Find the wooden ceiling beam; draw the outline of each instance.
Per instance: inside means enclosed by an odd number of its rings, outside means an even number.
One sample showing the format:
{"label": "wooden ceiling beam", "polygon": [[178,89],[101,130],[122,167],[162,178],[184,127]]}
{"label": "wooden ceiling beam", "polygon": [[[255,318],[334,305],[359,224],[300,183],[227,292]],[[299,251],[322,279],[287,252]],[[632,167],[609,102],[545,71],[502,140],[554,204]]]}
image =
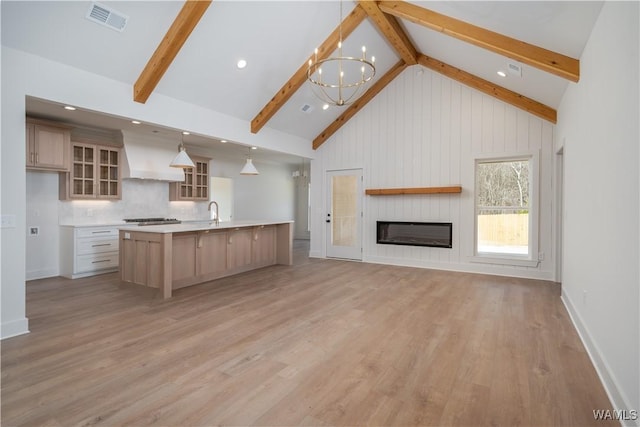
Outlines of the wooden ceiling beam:
{"label": "wooden ceiling beam", "polygon": [[369,0],[359,0],[359,3],[365,11],[369,17],[375,24],[406,64],[413,65],[417,64],[416,58],[417,56],[417,50],[406,33],[400,25],[395,17],[384,13],[378,6],[377,2]]}
{"label": "wooden ceiling beam", "polygon": [[[251,133],[257,133],[291,97],[307,80],[308,60],[316,58],[313,52],[294,74],[255,117],[251,123]],[[358,26],[365,19],[366,14],[360,5],[356,5],[352,12],[342,21],[342,35],[344,41]],[[340,37],[340,24],[318,48],[317,60],[326,59],[337,47]]]}
{"label": "wooden ceiling beam", "polygon": [[524,110],[541,118],[553,123],[557,123],[557,110],[505,88],[494,84],[457,68],[422,54],[419,54],[417,59],[419,64],[484,93],[494,97],[516,107]]}
{"label": "wooden ceiling beam", "polygon": [[147,63],[134,85],[134,101],[141,103],[145,103],[178,53],[201,18],[213,0],[187,0],[164,37]]}
{"label": "wooden ceiling beam", "polygon": [[402,60],[397,63],[384,75],[380,78],[359,98],[355,102],[349,106],[347,110],[335,120],[319,135],[313,140],[313,150],[318,148],[371,100],[385,87],[399,75],[408,65]]}
{"label": "wooden ceiling beam", "polygon": [[415,23],[440,32],[521,62],[569,80],[575,82],[579,80],[580,74],[579,60],[485,29],[403,1],[379,1],[379,7],[383,12]]}

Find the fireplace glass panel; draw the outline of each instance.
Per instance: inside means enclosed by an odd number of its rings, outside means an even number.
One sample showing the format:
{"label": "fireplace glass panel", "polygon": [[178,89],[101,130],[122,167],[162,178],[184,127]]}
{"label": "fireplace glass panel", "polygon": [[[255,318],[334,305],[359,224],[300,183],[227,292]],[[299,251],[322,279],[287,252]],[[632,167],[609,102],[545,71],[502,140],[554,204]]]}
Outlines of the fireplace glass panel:
{"label": "fireplace glass panel", "polygon": [[385,244],[419,246],[452,248],[452,223],[414,222],[403,222],[377,221],[377,244]]}

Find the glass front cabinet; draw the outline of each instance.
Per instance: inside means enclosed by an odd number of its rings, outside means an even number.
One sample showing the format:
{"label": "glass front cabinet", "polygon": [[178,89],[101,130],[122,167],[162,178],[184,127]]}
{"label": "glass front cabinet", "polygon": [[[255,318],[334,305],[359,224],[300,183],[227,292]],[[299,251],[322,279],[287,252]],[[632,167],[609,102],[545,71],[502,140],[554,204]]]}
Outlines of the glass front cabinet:
{"label": "glass front cabinet", "polygon": [[71,147],[72,156],[71,163],[71,169],[68,176],[61,175],[60,199],[121,199],[121,164],[120,148],[86,143],[72,142]]}
{"label": "glass front cabinet", "polygon": [[170,201],[209,201],[209,159],[200,157],[191,156],[196,168],[184,168],[185,177],[184,181],[171,184],[169,197]]}

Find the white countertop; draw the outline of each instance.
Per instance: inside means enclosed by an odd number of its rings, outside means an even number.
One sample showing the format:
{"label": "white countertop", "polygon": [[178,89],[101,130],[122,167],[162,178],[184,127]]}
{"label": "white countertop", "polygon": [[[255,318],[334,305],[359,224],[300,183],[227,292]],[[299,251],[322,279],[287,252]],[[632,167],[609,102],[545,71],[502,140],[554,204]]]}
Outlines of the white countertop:
{"label": "white countertop", "polygon": [[217,226],[211,221],[188,221],[178,224],[165,224],[144,226],[132,225],[128,225],[117,227],[121,230],[157,233],[161,234],[185,232],[195,231],[208,230],[228,229],[266,225],[271,225],[293,223],[293,220],[278,221],[270,220],[241,220],[237,221],[221,222]]}

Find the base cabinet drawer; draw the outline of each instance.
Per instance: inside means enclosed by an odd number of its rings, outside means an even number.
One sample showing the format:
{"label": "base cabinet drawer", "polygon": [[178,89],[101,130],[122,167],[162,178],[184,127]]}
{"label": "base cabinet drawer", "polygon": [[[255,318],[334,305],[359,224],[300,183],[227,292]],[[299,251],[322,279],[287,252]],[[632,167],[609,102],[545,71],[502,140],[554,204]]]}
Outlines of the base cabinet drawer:
{"label": "base cabinet drawer", "polygon": [[73,226],[61,226],[61,263],[60,267],[61,275],[72,279],[115,271],[119,270],[119,249],[118,226],[93,226],[89,227]]}
{"label": "base cabinet drawer", "polygon": [[76,265],[78,273],[83,273],[107,269],[117,268],[119,263],[119,258],[118,253],[110,253],[112,254],[96,255],[86,255],[78,256]]}
{"label": "base cabinet drawer", "polygon": [[118,239],[80,240],[80,238],[77,247],[77,255],[84,255],[100,253],[109,252],[118,252]]}

